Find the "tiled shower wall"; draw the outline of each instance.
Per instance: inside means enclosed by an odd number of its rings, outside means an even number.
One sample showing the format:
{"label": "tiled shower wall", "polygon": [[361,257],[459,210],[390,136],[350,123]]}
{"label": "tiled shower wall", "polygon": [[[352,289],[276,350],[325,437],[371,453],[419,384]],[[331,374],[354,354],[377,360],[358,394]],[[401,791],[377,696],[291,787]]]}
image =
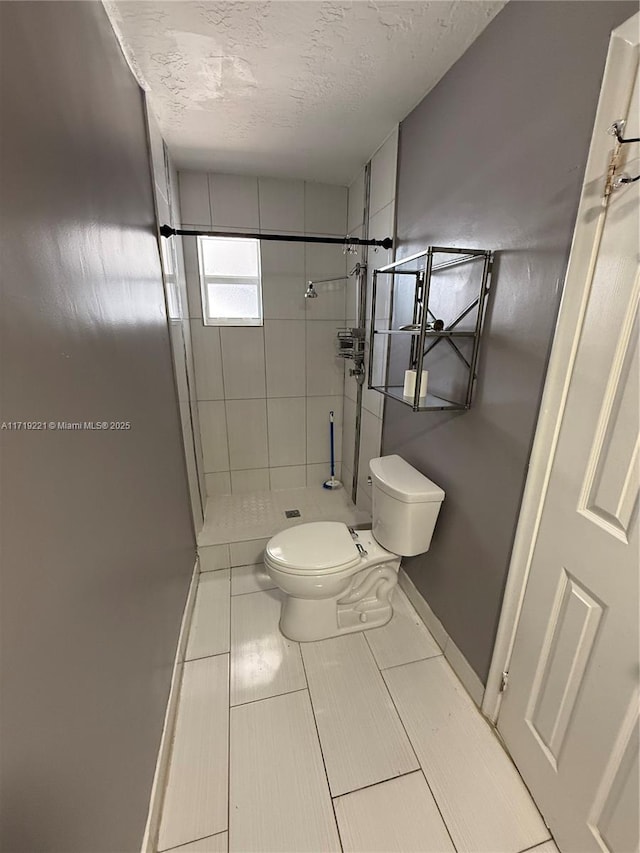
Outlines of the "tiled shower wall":
{"label": "tiled shower wall", "polygon": [[[397,128],[372,157],[368,217],[368,239],[393,238],[395,233],[395,200],[398,136]],[[371,508],[371,488],[366,481],[369,475],[369,459],[380,456],[383,418],[384,398],[379,392],[367,389],[367,379],[365,374],[360,436],[357,505],[368,512]],[[357,381],[348,374],[353,363],[347,362],[345,366],[345,377],[342,478],[346,489],[352,491],[357,405]],[[365,199],[365,169],[349,187],[347,232],[357,238],[363,235],[363,215]],[[393,251],[369,247],[368,253],[366,329],[368,341],[372,280],[372,270],[393,261]],[[357,326],[357,291],[354,280],[350,280],[347,292],[347,326]],[[375,377],[380,377],[383,369],[382,359],[377,357],[374,371]],[[386,303],[382,299],[376,312],[378,317],[383,317]],[[368,342],[366,348],[365,368],[368,368]],[[378,356],[383,356],[383,350],[378,350]]]}
{"label": "tiled shower wall", "polygon": [[[346,274],[347,262],[341,246],[266,241],[261,243],[264,327],[225,327],[203,326],[196,245],[195,237],[184,237],[184,248],[189,309],[206,489],[209,495],[295,487],[321,483],[329,477],[329,410],[335,411],[337,476],[340,472],[344,381],[342,360],[336,357],[336,330],[345,324],[347,282],[317,285],[319,297],[311,301],[303,298],[307,280]],[[347,188],[299,181],[189,172],[180,172],[179,179],[183,227],[314,235],[342,235],[346,233]]]}
{"label": "tiled shower wall", "polygon": [[[205,489],[202,461],[193,357],[182,241],[175,236],[168,239],[162,238],[163,273],[168,323],[181,424],[191,506],[195,528],[198,532],[203,524]],[[167,223],[176,228],[181,226],[178,202],[178,175],[172,163],[153,113],[149,108],[147,112],[152,166],[157,213],[160,224]]]}

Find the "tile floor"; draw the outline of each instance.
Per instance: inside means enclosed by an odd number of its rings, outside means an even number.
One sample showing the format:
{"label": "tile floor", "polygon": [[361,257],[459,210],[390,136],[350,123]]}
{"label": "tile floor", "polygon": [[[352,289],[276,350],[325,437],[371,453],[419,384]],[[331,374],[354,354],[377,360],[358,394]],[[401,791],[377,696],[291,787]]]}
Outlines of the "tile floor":
{"label": "tile floor", "polygon": [[[394,592],[394,616],[388,626],[319,642],[300,644],[284,639],[278,628],[281,599],[260,562],[268,530],[262,517],[241,541],[216,541],[215,523],[209,517],[201,549],[201,572],[183,670],[183,680],[158,842],[158,851],[214,853],[302,853],[415,851],[421,853],[558,853],[550,835],[513,764],[442,656],[441,651],[400,589]],[[292,495],[273,492],[265,513],[273,515]],[[344,495],[331,505],[346,515],[355,512]],[[218,528],[242,530],[228,518]],[[295,493],[311,505],[318,498]],[[231,496],[230,507],[247,496]],[[248,506],[266,505],[262,497]]]}

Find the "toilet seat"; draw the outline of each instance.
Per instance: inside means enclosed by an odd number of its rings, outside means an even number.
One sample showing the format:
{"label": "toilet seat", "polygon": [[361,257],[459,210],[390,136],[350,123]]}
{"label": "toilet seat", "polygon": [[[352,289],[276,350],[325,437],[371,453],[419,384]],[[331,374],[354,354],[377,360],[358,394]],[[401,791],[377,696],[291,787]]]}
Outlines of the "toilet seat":
{"label": "toilet seat", "polygon": [[271,538],[265,551],[265,564],[288,574],[299,575],[325,575],[340,572],[357,566],[361,561],[361,556],[346,525],[340,522],[310,522],[282,531]]}

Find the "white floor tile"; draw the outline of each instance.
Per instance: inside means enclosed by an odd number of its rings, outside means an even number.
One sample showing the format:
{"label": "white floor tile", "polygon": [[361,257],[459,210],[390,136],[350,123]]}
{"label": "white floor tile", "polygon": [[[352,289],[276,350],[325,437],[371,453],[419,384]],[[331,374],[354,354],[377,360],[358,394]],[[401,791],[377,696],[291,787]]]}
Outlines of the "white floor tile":
{"label": "white floor tile", "polygon": [[235,595],[251,593],[263,590],[274,589],[276,586],[267,573],[263,563],[255,565],[243,566],[238,566],[233,568],[231,574],[231,594]]}
{"label": "white floor tile", "polygon": [[229,568],[230,564],[229,546],[226,544],[218,545],[199,547],[198,552],[200,563],[200,572],[215,571],[220,569]]}
{"label": "white floor tile", "polygon": [[385,670],[383,674],[456,847],[459,853],[513,853],[524,850],[549,838],[549,834],[516,769],[442,656]]}
{"label": "white floor tile", "polygon": [[553,840],[549,840],[540,845],[534,847],[527,851],[527,853],[559,853],[558,848]]}
{"label": "white floor tile", "polygon": [[227,776],[228,758],[228,675],[229,659],[226,654],[185,663],[171,759],[158,841],[158,850],[166,850],[197,839],[223,832],[227,829],[228,811],[227,804],[228,782]]}
{"label": "white floor tile", "polygon": [[177,848],[173,848],[169,853],[198,853],[227,853],[228,845],[228,833],[224,832],[209,837],[200,839]]}
{"label": "white floor tile", "polygon": [[231,709],[230,816],[229,849],[235,853],[258,853],[263,850],[272,853],[328,853],[341,850],[308,694],[306,690]]}
{"label": "white floor tile", "polygon": [[418,769],[418,763],[372,655],[363,636],[358,633],[314,643],[302,643],[303,657],[332,795],[335,796]]}
{"label": "white floor tile", "polygon": [[440,655],[442,652],[401,590],[395,588],[392,601],[394,613],[390,622],[384,626],[364,633],[378,665],[382,669]]}
{"label": "white floor tile", "polygon": [[235,705],[274,696],[304,688],[306,683],[298,644],[285,638],[278,629],[282,595],[278,589],[244,595],[236,595],[232,599],[231,650],[231,704]]}
{"label": "white floor tile", "polygon": [[335,811],[343,846],[344,853],[456,853],[444,823],[421,771],[339,797],[335,802]]}
{"label": "white floor tile", "polygon": [[219,571],[200,573],[196,599],[187,647],[186,660],[190,660],[229,652],[230,571],[226,569]]}
{"label": "white floor tile", "polygon": [[232,567],[263,562],[264,556],[264,550],[269,540],[266,538],[262,539],[254,539],[243,542],[230,542],[230,558]]}

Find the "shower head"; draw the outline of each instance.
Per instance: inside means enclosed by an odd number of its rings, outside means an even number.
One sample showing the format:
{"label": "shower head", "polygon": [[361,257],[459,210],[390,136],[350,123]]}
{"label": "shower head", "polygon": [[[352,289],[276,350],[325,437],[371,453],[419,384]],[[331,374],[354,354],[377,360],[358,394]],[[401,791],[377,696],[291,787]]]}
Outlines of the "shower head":
{"label": "shower head", "polygon": [[304,298],[317,298],[318,294],[314,287],[314,283],[309,280],[307,288],[304,294]]}

